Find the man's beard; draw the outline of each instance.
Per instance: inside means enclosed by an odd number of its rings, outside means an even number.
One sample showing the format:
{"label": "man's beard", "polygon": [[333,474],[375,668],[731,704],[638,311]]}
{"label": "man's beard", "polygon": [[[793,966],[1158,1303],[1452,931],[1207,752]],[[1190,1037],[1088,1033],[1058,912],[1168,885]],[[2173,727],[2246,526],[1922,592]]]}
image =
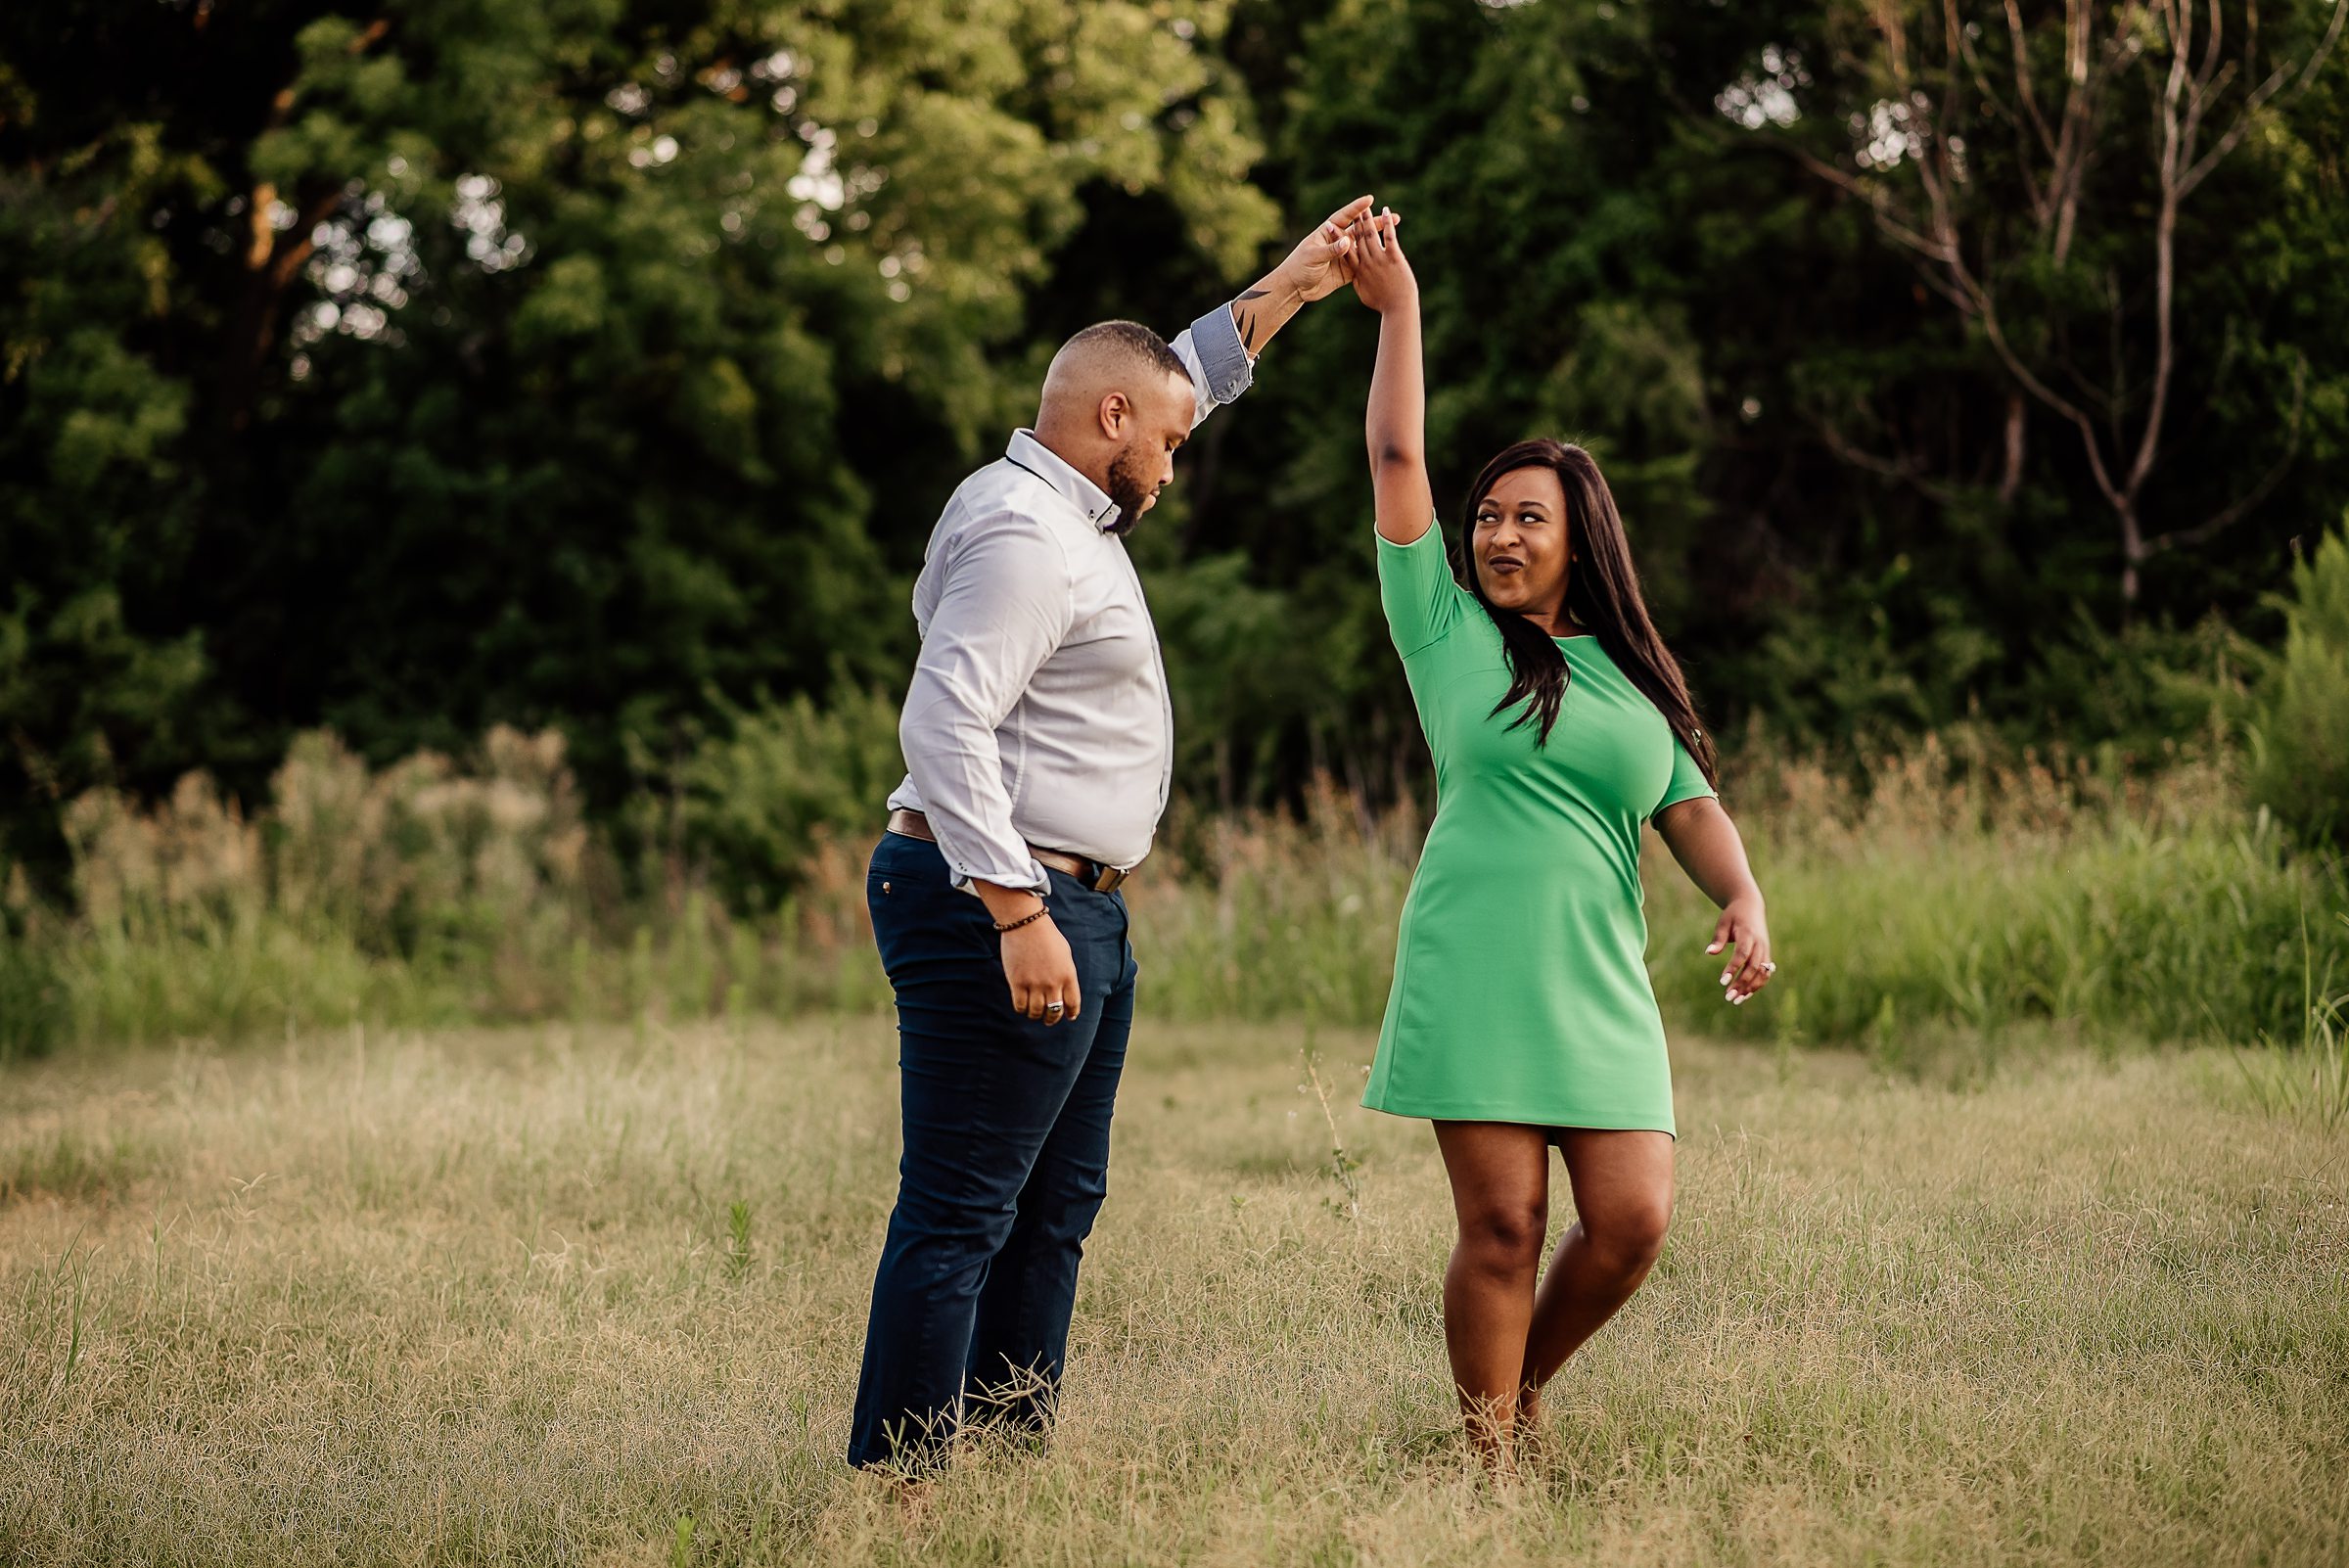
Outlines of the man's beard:
{"label": "man's beard", "polygon": [[1121,451],[1111,464],[1108,477],[1107,493],[1118,509],[1118,517],[1108,530],[1119,534],[1128,532],[1138,520],[1144,506],[1155,492],[1155,487],[1142,480],[1136,471],[1139,466],[1136,453],[1131,447]]}

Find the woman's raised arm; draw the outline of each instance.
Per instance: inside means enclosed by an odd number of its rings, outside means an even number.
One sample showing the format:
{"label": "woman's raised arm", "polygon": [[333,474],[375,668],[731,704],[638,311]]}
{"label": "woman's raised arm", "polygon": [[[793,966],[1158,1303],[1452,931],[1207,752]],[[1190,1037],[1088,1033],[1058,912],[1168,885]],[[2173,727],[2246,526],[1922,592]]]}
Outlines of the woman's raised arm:
{"label": "woman's raised arm", "polygon": [[1425,394],[1418,288],[1396,232],[1402,218],[1390,210],[1361,217],[1354,226],[1354,282],[1359,298],[1381,316],[1380,337],[1366,418],[1366,440],[1374,486],[1376,527],[1380,536],[1400,546],[1414,543],[1433,526],[1432,492],[1425,458]]}

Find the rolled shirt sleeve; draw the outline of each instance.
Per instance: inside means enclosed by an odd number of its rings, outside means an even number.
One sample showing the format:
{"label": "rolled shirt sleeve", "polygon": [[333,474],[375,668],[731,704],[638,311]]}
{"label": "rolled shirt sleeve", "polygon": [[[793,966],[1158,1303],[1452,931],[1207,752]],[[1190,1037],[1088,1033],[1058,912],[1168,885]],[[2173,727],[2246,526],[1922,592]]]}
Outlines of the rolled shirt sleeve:
{"label": "rolled shirt sleeve", "polygon": [[1233,401],[1249,389],[1253,379],[1253,363],[1241,341],[1228,304],[1221,304],[1193,322],[1170,345],[1189,371],[1195,393],[1194,428],[1219,406]]}
{"label": "rolled shirt sleeve", "polygon": [[957,888],[979,879],[1008,888],[1047,891],[1049,879],[1014,826],[996,731],[1039,667],[1067,636],[1074,618],[1074,575],[1063,546],[1040,522],[1000,513],[964,530],[923,638],[899,725],[900,745],[932,828]]}

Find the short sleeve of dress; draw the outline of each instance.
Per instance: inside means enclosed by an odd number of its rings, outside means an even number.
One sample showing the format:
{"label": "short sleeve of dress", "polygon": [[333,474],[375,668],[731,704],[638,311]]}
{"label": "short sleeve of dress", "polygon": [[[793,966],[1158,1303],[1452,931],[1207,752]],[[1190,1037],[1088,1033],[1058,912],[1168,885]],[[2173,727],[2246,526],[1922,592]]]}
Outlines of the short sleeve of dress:
{"label": "short sleeve of dress", "polygon": [[1702,770],[1683,743],[1676,735],[1673,743],[1674,761],[1670,781],[1663,796],[1650,813],[1651,817],[1670,807],[1690,799],[1705,797],[1717,798],[1717,792],[1707,780]]}
{"label": "short sleeve of dress", "polygon": [[1461,620],[1466,593],[1452,576],[1440,527],[1432,525],[1425,533],[1409,545],[1398,545],[1378,534],[1377,561],[1382,605],[1398,654],[1406,659],[1444,638]]}

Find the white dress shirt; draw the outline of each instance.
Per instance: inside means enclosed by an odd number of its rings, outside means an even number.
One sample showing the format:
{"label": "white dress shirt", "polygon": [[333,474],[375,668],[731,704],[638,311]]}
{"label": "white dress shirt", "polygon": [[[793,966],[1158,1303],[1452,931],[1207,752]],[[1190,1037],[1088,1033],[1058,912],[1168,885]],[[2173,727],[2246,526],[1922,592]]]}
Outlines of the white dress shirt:
{"label": "white dress shirt", "polygon": [[[972,475],[953,493],[932,534],[912,599],[922,644],[900,719],[899,739],[910,772],[887,804],[925,813],[958,888],[975,880],[1042,892],[1050,885],[1030,845],[1128,868],[1146,856],[1169,795],[1173,719],[1162,657],[1137,575],[1115,525],[1118,509],[1103,491],[1023,429],[1013,436],[1004,457]],[[1219,306],[1173,342],[1195,386],[1195,424],[1249,386],[1253,369],[1227,308]]]}

